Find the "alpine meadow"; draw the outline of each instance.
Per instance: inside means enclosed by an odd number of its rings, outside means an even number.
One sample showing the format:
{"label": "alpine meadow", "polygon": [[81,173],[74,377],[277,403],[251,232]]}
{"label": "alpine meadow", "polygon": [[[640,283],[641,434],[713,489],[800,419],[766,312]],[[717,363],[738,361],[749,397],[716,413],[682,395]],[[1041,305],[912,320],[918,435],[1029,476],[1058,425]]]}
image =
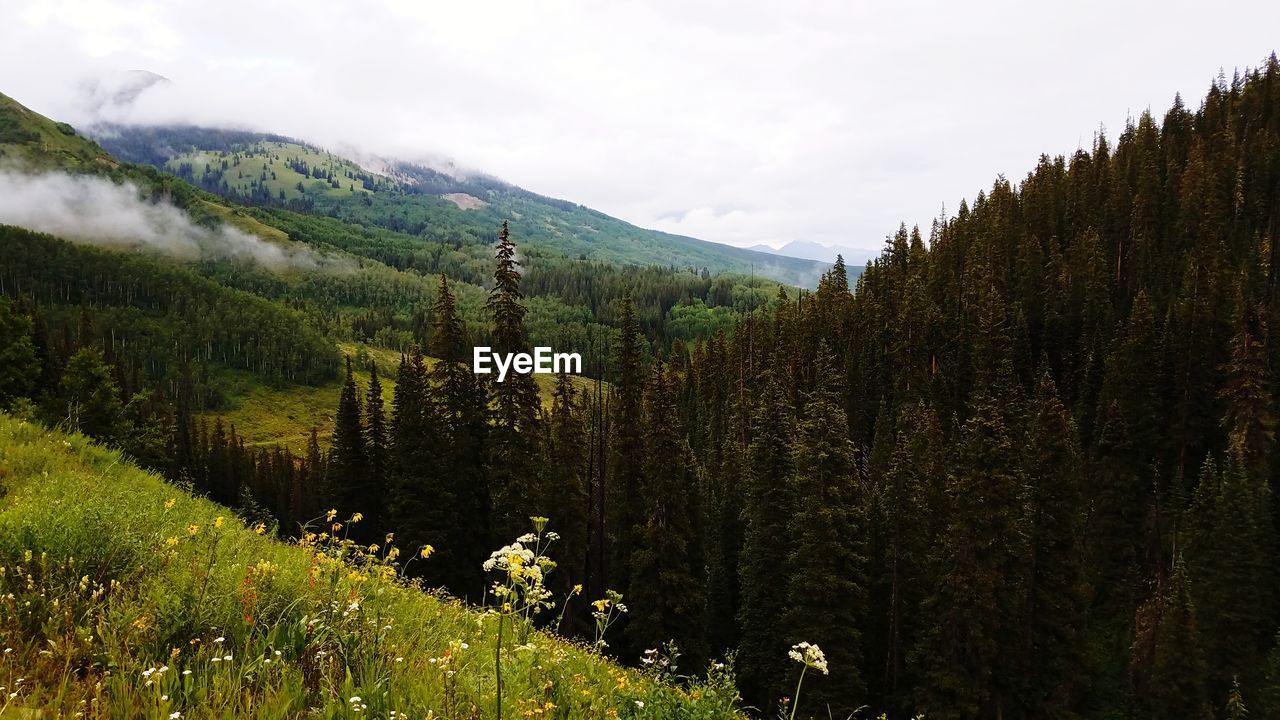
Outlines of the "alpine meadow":
{"label": "alpine meadow", "polygon": [[[683,83],[657,58],[629,84],[561,87],[555,74],[608,55],[591,42],[552,48],[578,24],[534,17],[547,57],[520,68],[475,56],[443,81],[390,91],[377,77],[412,78],[402,43],[426,66],[457,49],[423,26],[393,27],[379,9],[341,45],[273,25],[269,59],[236,55],[221,9],[119,9],[118,18],[167,17],[176,44],[139,56],[109,27],[81,28],[85,67],[143,57],[189,72],[183,81],[137,72],[115,87],[10,80],[37,98],[0,95],[0,718],[378,718],[388,720],[916,720],[1280,720],[1280,340],[1269,333],[1280,306],[1280,63],[1274,53],[1129,117],[1119,132],[1088,130],[1074,152],[1026,157],[969,197],[925,224],[893,220],[881,247],[859,258],[836,253],[868,242],[831,207],[831,235],[771,229],[824,203],[802,197],[846,178],[803,147],[843,149],[844,111],[830,106],[828,136],[796,123],[770,136],[774,115],[740,121],[768,160],[738,173],[724,125],[678,104]],[[747,88],[711,56],[756,36],[739,20],[642,21],[709,40],[690,73]],[[510,157],[498,170],[583,190],[610,213],[538,193],[442,158],[452,140],[472,158]],[[701,138],[657,181],[605,152],[659,155],[661,132]],[[482,133],[408,134],[423,152],[396,152],[395,122],[430,125],[464,110]],[[347,146],[287,101],[326,89],[324,121],[369,129]],[[31,33],[73,32],[34,6],[11,16]],[[223,96],[218,88],[246,68],[284,81]],[[662,108],[608,125],[631,92]],[[782,255],[783,240],[832,251],[828,262]],[[575,112],[601,129],[562,146],[545,139],[573,133]],[[889,178],[928,170],[909,161],[858,172]],[[371,95],[404,93],[403,112],[377,112]],[[717,179],[682,211],[669,198],[693,192],[704,172]],[[165,116],[166,98],[195,90],[201,102]],[[362,72],[359,84],[324,74],[338,65],[333,53]],[[771,108],[802,102],[803,84],[769,95]],[[495,18],[495,43],[529,41]],[[1070,88],[1045,83],[1046,99],[1072,104]],[[360,51],[375,28],[388,55]],[[813,36],[846,47],[835,25]],[[935,125],[910,124],[922,143]],[[918,87],[875,100],[900,103]]]}

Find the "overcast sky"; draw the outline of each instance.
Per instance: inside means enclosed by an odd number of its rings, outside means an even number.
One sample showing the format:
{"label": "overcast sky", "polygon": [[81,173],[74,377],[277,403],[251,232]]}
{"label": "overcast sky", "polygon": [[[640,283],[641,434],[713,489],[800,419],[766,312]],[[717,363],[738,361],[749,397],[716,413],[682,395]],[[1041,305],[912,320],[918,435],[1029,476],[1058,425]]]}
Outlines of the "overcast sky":
{"label": "overcast sky", "polygon": [[1075,2],[1056,8],[1033,2],[768,2],[705,0],[474,0],[366,0],[350,3],[182,0],[148,3],[84,0],[50,2],[0,1],[0,91],[60,120],[87,122],[86,82],[140,69],[166,75],[174,84],[144,95],[122,120],[240,125],[405,158],[444,156],[538,192],[580,202],[637,224],[736,245],[806,240],[876,249],[901,221],[923,225],[991,183],[998,173],[1020,180],[1042,153],[1071,153],[1104,125],[1112,136],[1145,107],[1161,114],[1179,90],[1194,108],[1218,70],[1258,66],[1280,41],[1280,2],[1189,3]]}

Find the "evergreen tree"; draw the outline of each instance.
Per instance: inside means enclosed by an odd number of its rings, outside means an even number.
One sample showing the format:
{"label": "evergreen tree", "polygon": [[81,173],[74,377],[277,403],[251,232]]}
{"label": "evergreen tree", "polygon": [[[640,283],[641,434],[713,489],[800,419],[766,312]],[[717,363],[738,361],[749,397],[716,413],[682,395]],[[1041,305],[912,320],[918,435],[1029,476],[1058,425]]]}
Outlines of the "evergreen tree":
{"label": "evergreen tree", "polygon": [[802,697],[802,706],[812,712],[827,708],[841,717],[857,708],[864,694],[860,655],[861,631],[866,599],[861,581],[865,569],[860,539],[865,526],[852,446],[840,402],[832,354],[824,343],[815,361],[815,385],[804,401],[792,448],[790,493],[797,501],[787,531],[792,544],[788,564],[787,609],[783,616],[789,643],[816,642],[825,651],[831,674]]}
{"label": "evergreen tree", "polygon": [[1044,373],[1031,404],[1026,445],[1027,521],[1029,564],[1022,616],[1025,620],[1022,663],[1027,685],[1022,689],[1029,717],[1070,716],[1083,655],[1083,638],[1079,630],[1084,624],[1086,608],[1085,578],[1080,559],[1084,512],[1084,504],[1080,489],[1082,463],[1074,425],[1060,401],[1052,379]]}
{"label": "evergreen tree", "polygon": [[1201,637],[1197,623],[1197,613],[1191,597],[1191,584],[1185,564],[1178,557],[1161,602],[1151,681],[1151,717],[1157,720],[1207,719],[1212,717],[1205,678],[1207,668],[1201,644]]}
{"label": "evergreen tree", "polygon": [[488,424],[485,389],[469,365],[467,332],[458,314],[456,300],[445,277],[441,275],[434,311],[433,341],[438,362],[429,374],[440,399],[434,406],[438,411],[447,443],[439,449],[441,494],[453,502],[452,509],[441,520],[449,525],[447,537],[441,539],[449,549],[447,557],[455,560],[449,570],[449,586],[459,593],[478,596],[483,587],[483,579],[475,571],[487,555],[490,537],[490,495],[486,469],[485,446],[488,435]]}
{"label": "evergreen tree", "polygon": [[389,458],[389,436],[384,405],[382,385],[379,380],[376,362],[370,364],[370,378],[367,389],[365,404],[365,440],[367,475],[367,488],[372,494],[366,500],[368,507],[366,522],[371,529],[381,528],[384,520],[383,507],[386,489]]}
{"label": "evergreen tree", "polygon": [[1025,478],[1019,449],[1002,417],[1000,402],[990,395],[981,394],[974,400],[974,415],[963,425],[948,485],[948,525],[939,542],[932,586],[921,610],[928,623],[912,661],[923,671],[918,708],[930,716],[944,718],[998,717],[1016,714],[1020,608],[1026,561],[1022,507]]}
{"label": "evergreen tree", "polygon": [[42,372],[33,339],[32,319],[15,311],[8,299],[0,297],[0,409],[8,408],[15,398],[30,396],[36,388],[35,384]]}
{"label": "evergreen tree", "polygon": [[[490,383],[493,411],[493,431],[489,438],[490,455],[489,477],[494,519],[495,542],[506,542],[523,533],[532,514],[534,479],[538,454],[540,399],[537,387],[531,375],[511,371],[503,381]],[[519,265],[515,257],[516,249],[504,220],[496,251],[497,267],[493,276],[494,285],[485,304],[493,322],[494,351],[503,354],[529,352],[524,319],[527,310],[521,301]]]}
{"label": "evergreen tree", "polygon": [[93,348],[82,348],[73,354],[67,364],[60,382],[59,397],[66,413],[65,419],[69,427],[104,443],[111,444],[119,441],[123,430],[121,420],[123,409],[118,393],[118,388],[100,350]]}
{"label": "evergreen tree", "polygon": [[753,438],[748,453],[743,515],[745,530],[740,567],[742,597],[738,617],[741,635],[737,658],[737,666],[745,699],[755,707],[768,708],[783,694],[787,665],[788,634],[778,621],[785,611],[787,602],[788,562],[792,547],[788,524],[796,503],[791,486],[792,462],[791,431],[795,423],[794,410],[778,376],[770,372],[765,379],[762,399],[753,419]]}
{"label": "evergreen tree", "polygon": [[633,550],[633,527],[643,511],[640,489],[643,482],[645,460],[643,402],[645,391],[641,350],[641,338],[630,293],[623,296],[619,312],[619,339],[614,351],[615,380],[611,405],[609,477],[606,492],[608,533],[612,539],[613,556],[607,575],[606,584],[630,592],[630,560]]}
{"label": "evergreen tree", "polygon": [[[368,459],[359,390],[354,379],[351,358],[346,358],[346,377],[337,409],[326,477],[326,502],[345,518],[356,513],[366,514],[373,512],[378,496],[371,492]],[[371,531],[365,529],[370,526],[361,524],[350,528],[350,534],[361,539],[371,539]]]}
{"label": "evergreen tree", "polygon": [[675,396],[672,378],[660,361],[654,369],[645,407],[643,439],[646,462],[639,491],[640,513],[634,517],[633,546],[630,558],[631,580],[629,593],[630,620],[626,627],[631,646],[638,649],[655,648],[673,640],[692,658],[706,659],[704,569],[695,504],[688,500],[697,493],[697,480],[687,442],[675,417]]}

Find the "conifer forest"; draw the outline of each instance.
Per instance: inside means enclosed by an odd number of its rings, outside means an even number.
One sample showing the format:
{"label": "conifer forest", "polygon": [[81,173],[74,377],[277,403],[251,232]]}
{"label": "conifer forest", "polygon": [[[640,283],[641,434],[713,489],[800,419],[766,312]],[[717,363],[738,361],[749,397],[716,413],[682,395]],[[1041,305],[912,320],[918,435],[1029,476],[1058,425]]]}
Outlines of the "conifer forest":
{"label": "conifer forest", "polygon": [[[863,267],[839,257],[806,284],[807,260],[770,273],[748,255],[726,254],[487,179],[463,179],[416,166],[383,173],[283,136],[173,126],[94,133],[57,123],[0,95],[0,161],[129,189],[140,203],[180,214],[199,237],[245,237],[287,251],[282,267],[249,255],[97,241],[0,215],[0,409],[0,526],[0,646],[0,685],[17,717],[200,717],[202,703],[235,717],[379,717],[1114,718],[1280,718],[1280,64],[1274,56],[1089,139],[1070,154],[1048,147],[1024,177],[1003,177],[925,225],[901,224]],[[164,601],[122,562],[57,573],[93,544],[15,507],[61,485],[62,441],[17,440],[28,427],[114,459],[186,503],[216,503],[218,520],[182,520],[165,552],[196,569],[207,556],[181,554],[228,518],[249,542],[289,543],[311,560],[311,584],[336,562],[333,597],[375,597],[371,583],[418,594],[484,631],[486,655],[459,676],[434,673],[480,640],[461,641],[406,680],[359,654],[383,641],[318,640],[315,610],[291,630],[288,604],[271,605],[280,625],[268,629],[265,598],[279,592],[249,555],[192,583],[187,601]],[[135,676],[132,663],[179,665],[214,633],[294,663],[274,691],[268,662],[199,697],[180,677],[160,701]],[[581,375],[475,374],[473,347],[513,354],[544,345],[582,353]],[[59,631],[28,604],[99,584],[148,608],[129,623],[115,600]],[[521,659],[544,641],[582,666],[559,676]],[[87,513],[101,478],[48,513]],[[594,693],[600,672],[613,700],[572,700],[557,685]],[[205,602],[230,611],[184,618],[178,608]],[[561,222],[589,223],[602,240],[555,229]],[[620,690],[627,672],[660,689]]]}

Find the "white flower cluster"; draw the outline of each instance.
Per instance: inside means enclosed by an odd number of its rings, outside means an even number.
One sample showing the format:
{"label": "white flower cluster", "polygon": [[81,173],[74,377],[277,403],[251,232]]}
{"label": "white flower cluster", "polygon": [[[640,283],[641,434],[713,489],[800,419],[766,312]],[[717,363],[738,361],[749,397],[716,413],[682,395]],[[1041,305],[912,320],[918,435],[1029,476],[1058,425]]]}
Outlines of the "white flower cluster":
{"label": "white flower cluster", "polygon": [[546,557],[537,554],[519,540],[494,552],[482,565],[485,572],[500,572],[506,576],[493,584],[492,592],[501,602],[503,608],[526,608],[536,614],[545,608],[551,607],[551,592],[544,587],[545,574],[555,568],[555,562]]}
{"label": "white flower cluster", "polygon": [[828,665],[824,654],[818,645],[806,642],[802,642],[793,646],[789,653],[789,657],[796,662],[819,671],[824,675],[828,674]]}

